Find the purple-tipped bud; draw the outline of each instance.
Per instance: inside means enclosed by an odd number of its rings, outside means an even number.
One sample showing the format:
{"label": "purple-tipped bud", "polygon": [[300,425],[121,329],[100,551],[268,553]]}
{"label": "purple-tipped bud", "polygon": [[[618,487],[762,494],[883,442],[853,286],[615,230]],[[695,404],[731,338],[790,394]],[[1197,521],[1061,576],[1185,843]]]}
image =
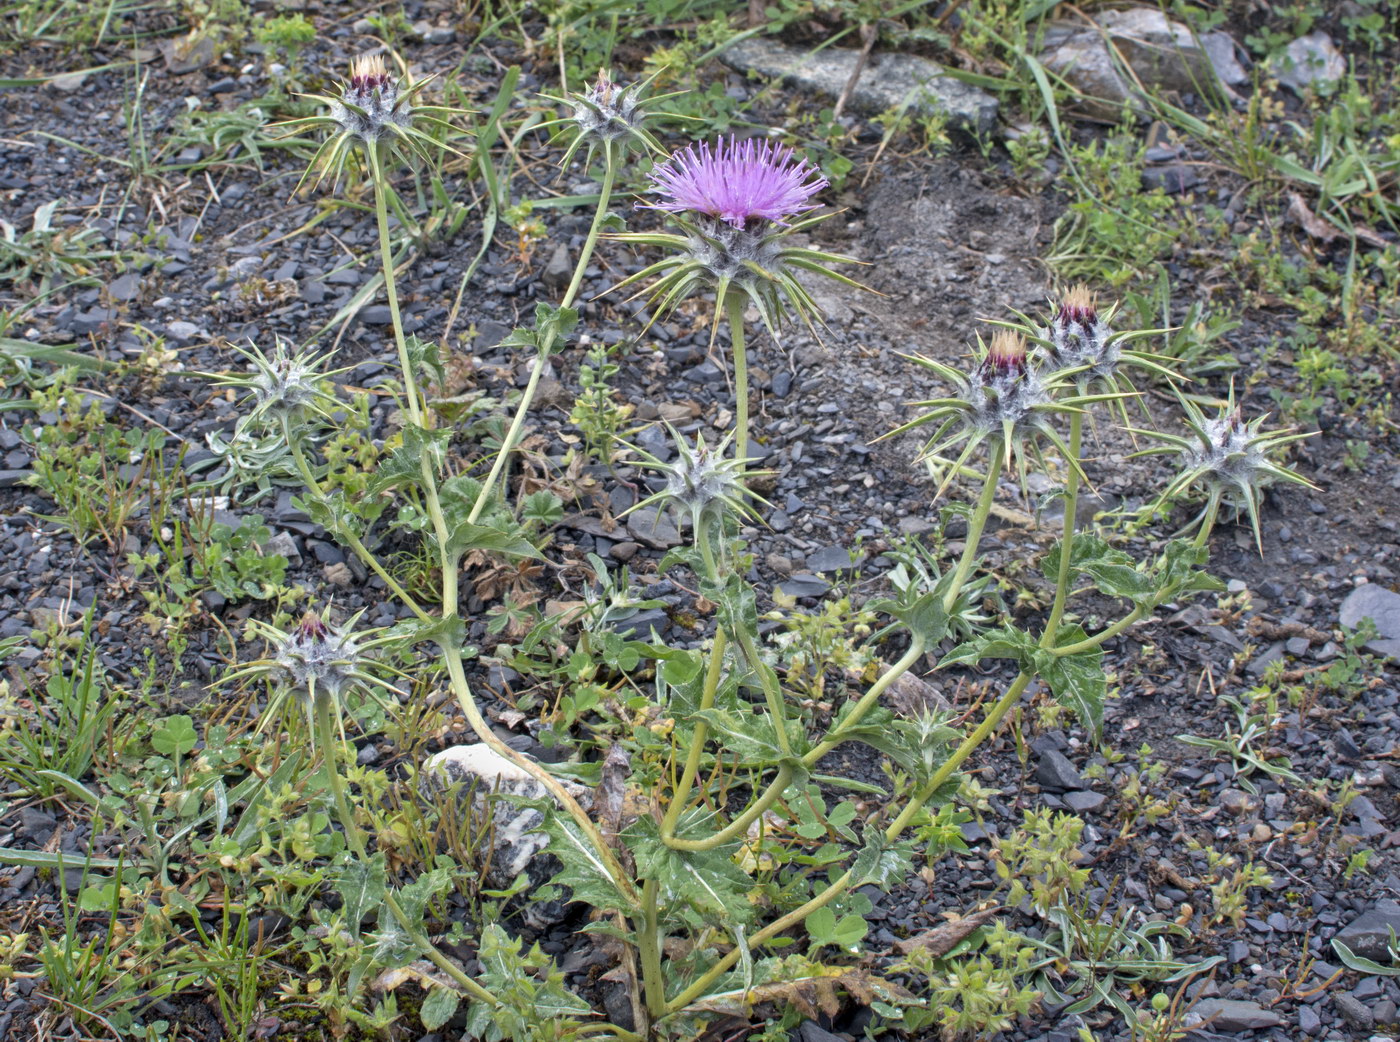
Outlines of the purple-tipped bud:
{"label": "purple-tipped bud", "polygon": [[366,98],[375,91],[390,87],[391,79],[382,56],[376,55],[360,55],[352,61],[348,93],[357,94]]}
{"label": "purple-tipped bud", "polygon": [[999,330],[994,335],[979,371],[983,384],[1001,383],[1024,375],[1028,367],[1026,340],[1019,334],[1008,330]]}
{"label": "purple-tipped bud", "polygon": [[1094,296],[1086,286],[1079,284],[1067,291],[1045,336],[1052,346],[1053,359],[1056,364],[1065,368],[1089,366],[1093,376],[1110,377],[1118,359],[1118,348],[1106,323],[1100,318]]}
{"label": "purple-tipped bud", "polygon": [[359,650],[353,639],[338,632],[313,612],[307,612],[300,621],[288,634],[276,652],[275,661],[294,686],[303,694],[319,692],[335,698],[356,679]]}

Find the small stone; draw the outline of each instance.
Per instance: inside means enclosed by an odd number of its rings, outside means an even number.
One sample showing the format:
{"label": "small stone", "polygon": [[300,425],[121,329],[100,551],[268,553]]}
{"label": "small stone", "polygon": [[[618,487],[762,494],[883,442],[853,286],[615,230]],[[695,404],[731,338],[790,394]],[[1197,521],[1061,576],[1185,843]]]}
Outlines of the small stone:
{"label": "small stone", "polygon": [[1363,1032],[1370,1031],[1375,1025],[1375,1019],[1371,1011],[1364,1003],[1347,993],[1337,993],[1332,996],[1332,1003],[1338,1014],[1354,1030]]}
{"label": "small stone", "polygon": [[561,243],[553,252],[541,276],[545,284],[551,288],[557,290],[562,289],[568,285],[573,273],[573,266],[567,246]]}
{"label": "small stone", "polygon": [[177,320],[166,324],[167,335],[174,339],[183,341],[192,339],[200,335],[201,331],[199,327],[193,323],[181,320]]}
{"label": "small stone", "polygon": [[1377,629],[1377,637],[1366,644],[1366,650],[1376,654],[1400,658],[1400,595],[1374,583],[1367,583],[1354,589],[1341,604],[1339,619],[1343,627],[1354,629],[1366,618],[1372,619]]}
{"label": "small stone", "polygon": [[1140,177],[1144,189],[1150,190],[1160,188],[1165,194],[1180,194],[1189,190],[1201,182],[1194,168],[1179,163],[1167,166],[1151,166],[1144,168]]}
{"label": "small stone", "polygon": [[629,562],[642,549],[638,543],[630,541],[623,541],[613,545],[609,551],[609,555],[614,559],[624,563]]}
{"label": "small stone", "polygon": [[806,572],[793,575],[776,587],[778,591],[790,597],[799,598],[807,597],[816,598],[824,596],[831,588],[831,584],[818,576]]}
{"label": "small stone", "polygon": [[818,573],[842,573],[855,570],[862,561],[852,559],[850,551],[838,546],[826,546],[815,551],[807,557],[806,564],[809,570]]}
{"label": "small stone", "polygon": [[1034,777],[1043,788],[1056,793],[1087,789],[1088,785],[1069,759],[1057,750],[1045,748],[1040,754]]}
{"label": "small stone", "polygon": [[129,272],[112,281],[106,289],[111,299],[125,302],[134,300],[139,296],[141,288],[141,280],[136,274]]}
{"label": "small stone", "polygon": [[678,545],[682,540],[668,512],[655,507],[643,507],[628,515],[627,530],[637,542],[654,549],[666,549]]}
{"label": "small stone", "polygon": [[1327,33],[1319,31],[1293,40],[1273,63],[1272,69],[1280,84],[1299,94],[1310,86],[1334,83],[1345,75],[1347,64],[1345,58]]}
{"label": "small stone", "polygon": [[387,305],[371,305],[363,308],[358,314],[358,319],[366,325],[377,326],[383,326],[390,325],[392,321],[392,311]]}
{"label": "small stone", "polygon": [[1105,795],[1095,792],[1086,790],[1084,791],[1072,791],[1065,794],[1063,798],[1067,806],[1077,814],[1086,813],[1098,809],[1106,800]]}
{"label": "small stone", "polygon": [[1252,813],[1258,810],[1262,803],[1259,797],[1238,789],[1229,788],[1222,791],[1218,799],[1222,808],[1229,812],[1238,816]]}
{"label": "small stone", "polygon": [[1281,1026],[1284,1022],[1282,1017],[1274,1011],[1265,1009],[1255,1002],[1217,998],[1207,998],[1196,1003],[1187,1014],[1188,1021],[1204,1026],[1208,1031],[1228,1033],[1254,1030]]}
{"label": "small stone", "polygon": [[346,562],[339,562],[327,565],[323,568],[322,573],[326,580],[333,585],[341,587],[350,587],[354,581],[354,576],[352,570]]}
{"label": "small stone", "polygon": [[1298,1014],[1298,1022],[1299,1030],[1304,1034],[1311,1036],[1317,1035],[1322,1029],[1322,1022],[1320,1017],[1311,1006],[1304,1004],[1299,1007]]}
{"label": "small stone", "polygon": [[1389,1027],[1395,1024],[1400,1013],[1395,1002],[1386,997],[1372,1004],[1371,1013],[1376,1024],[1383,1027]]}
{"label": "small stone", "polygon": [[848,98],[848,108],[853,113],[872,116],[891,111],[907,111],[912,115],[939,115],[950,127],[982,135],[990,133],[995,125],[999,104],[996,98],[947,74],[943,67],[925,58],[899,53],[883,53],[871,58],[859,78],[853,77],[862,56],[856,49],[836,48],[815,52],[765,37],[754,37],[729,45],[719,58],[734,69],[780,80],[795,88],[830,97],[842,96],[849,82],[856,82]]}

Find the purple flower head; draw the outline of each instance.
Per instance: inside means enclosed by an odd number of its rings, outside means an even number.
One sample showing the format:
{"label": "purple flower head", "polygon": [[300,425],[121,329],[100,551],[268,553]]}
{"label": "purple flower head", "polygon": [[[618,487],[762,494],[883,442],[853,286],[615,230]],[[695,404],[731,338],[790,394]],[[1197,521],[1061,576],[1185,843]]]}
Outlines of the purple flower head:
{"label": "purple flower head", "polygon": [[648,207],[674,213],[689,212],[708,215],[741,230],[754,221],[768,221],[783,225],[787,218],[814,208],[809,198],[829,184],[809,162],[796,156],[790,148],[769,141],[739,140],[734,137],[720,138],[713,148],[707,143],[688,146],[651,171],[652,189],[666,200]]}

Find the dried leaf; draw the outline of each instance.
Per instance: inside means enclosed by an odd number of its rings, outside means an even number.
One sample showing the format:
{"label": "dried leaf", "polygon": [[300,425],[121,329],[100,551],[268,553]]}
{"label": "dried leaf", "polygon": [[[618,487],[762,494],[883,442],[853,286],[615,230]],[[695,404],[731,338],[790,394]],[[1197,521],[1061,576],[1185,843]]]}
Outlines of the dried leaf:
{"label": "dried leaf", "polygon": [[614,741],[604,760],[595,804],[601,825],[605,833],[614,835],[620,831],[626,802],[626,781],[630,766],[630,757],[622,745]]}
{"label": "dried leaf", "polygon": [[1326,244],[1330,244],[1342,235],[1339,231],[1316,215],[1299,193],[1294,192],[1289,195],[1290,203],[1287,213],[1310,236]]}
{"label": "dried leaf", "polygon": [[1004,907],[998,905],[981,910],[908,938],[896,941],[893,946],[894,950],[904,956],[917,949],[925,949],[938,958],[950,951],[973,931],[989,923]]}

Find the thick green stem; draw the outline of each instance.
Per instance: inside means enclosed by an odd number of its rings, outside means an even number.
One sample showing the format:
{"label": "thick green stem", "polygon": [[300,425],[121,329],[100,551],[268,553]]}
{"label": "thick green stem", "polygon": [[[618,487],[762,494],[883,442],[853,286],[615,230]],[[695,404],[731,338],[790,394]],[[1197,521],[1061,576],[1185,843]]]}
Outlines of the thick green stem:
{"label": "thick green stem", "polygon": [[843,732],[856,726],[871,707],[875,705],[885,690],[913,666],[923,654],[925,649],[923,640],[916,636],[907,652],[883,674],[859,700],[838,727],[802,757],[804,765],[812,767],[832,749],[843,741]]}
{"label": "thick green stem", "polygon": [[[510,455],[518,441],[529,409],[532,404],[553,346],[554,333],[552,329],[541,343],[525,389],[520,400],[508,431],[468,518],[469,523],[476,523],[497,485]],[[619,163],[616,148],[610,144],[605,151],[605,169],[598,205],[572,277],[560,304],[561,309],[569,308],[580,290],[585,270],[590,262],[607,215]]]}
{"label": "thick green stem", "polygon": [[639,897],[630,879],[617,860],[605,838],[578,802],[559,781],[538,763],[506,745],[489,727],[475,701],[462,664],[460,650],[447,641],[441,645],[448,671],[451,688],[462,710],[478,739],[492,750],[528,773],[544,786],[580,828],[622,896],[635,904]]}
{"label": "thick green stem", "polygon": [[1083,414],[1077,411],[1071,415],[1069,445],[1071,459],[1067,462],[1069,470],[1064,497],[1064,517],[1060,556],[1053,605],[1040,643],[1042,648],[1053,647],[1066,607],[1070,586],[1072,582],[1071,562],[1077,518],[1077,505],[1080,481],[1079,458],[1081,449]]}
{"label": "thick green stem", "polygon": [[[396,280],[389,233],[387,200],[390,193],[377,147],[371,145],[368,149],[375,192],[375,207],[382,266],[388,305],[404,383],[405,396],[410,422],[420,429],[425,428],[425,416],[413,362],[407,347],[397,293]],[[420,461],[420,468],[427,509],[438,543],[443,583],[442,599],[444,616],[456,615],[458,602],[458,585],[457,562],[448,551],[449,534],[439,499],[433,461],[430,453],[424,452]]]}
{"label": "thick green stem", "polygon": [[[333,534],[348,544],[356,554],[386,585],[388,589],[422,621],[430,623],[434,621],[416,601],[383,567],[379,561],[353,532],[346,530],[339,530]],[[286,418],[281,422],[284,437],[291,449],[294,461],[308,491],[324,502],[326,495],[305,457],[298,440],[293,438]]]}
{"label": "thick green stem", "polygon": [[974,513],[970,519],[965,546],[957,567],[953,581],[945,595],[943,607],[945,612],[951,612],[966,582],[976,560],[981,537],[995,497],[997,482],[1003,466],[1003,452],[992,452],[983,489]]}
{"label": "thick green stem", "polygon": [[1150,611],[1151,607],[1138,605],[1128,615],[1111,625],[1079,642],[1047,649],[1054,655],[1058,657],[1068,656],[1092,649],[1117,636],[1141,619]]}
{"label": "thick green stem", "polygon": [[1192,544],[1198,548],[1206,545],[1212,532],[1218,516],[1221,499],[1219,492],[1211,493],[1200,528]]}
{"label": "thick green stem", "polygon": [[[697,721],[691,739],[681,777],[675,789],[660,828],[661,839],[669,843],[674,834],[679,818],[684,809],[698,772],[708,734],[708,726],[702,721]],[[712,708],[720,680],[727,641],[725,632],[722,628],[717,630],[712,647],[699,707],[702,711]]]}
{"label": "thick green stem", "polygon": [[660,933],[658,903],[659,883],[655,878],[649,878],[643,883],[642,898],[642,923],[636,937],[636,946],[641,970],[643,990],[648,1014],[653,1020],[663,1016],[666,1011],[665,988],[665,978],[662,966],[662,941]]}
{"label": "thick green stem", "polygon": [[736,411],[735,429],[736,433],[736,445],[735,458],[741,460],[748,459],[749,434],[749,400],[745,332],[743,315],[745,296],[741,291],[732,288],[727,291],[723,305],[726,310],[730,331],[735,377]]}
{"label": "thick green stem", "polygon": [[[332,698],[320,693],[314,699],[314,713],[317,739],[322,751],[324,767],[336,812],[351,850],[359,861],[367,861],[367,848],[363,832],[354,818],[338,762],[338,752],[341,747],[336,737],[332,712]],[[386,892],[385,903],[400,927],[422,954],[460,987],[471,998],[494,1007],[500,1006],[500,1000],[480,985],[440,952],[414,921],[409,918],[392,892]]]}

